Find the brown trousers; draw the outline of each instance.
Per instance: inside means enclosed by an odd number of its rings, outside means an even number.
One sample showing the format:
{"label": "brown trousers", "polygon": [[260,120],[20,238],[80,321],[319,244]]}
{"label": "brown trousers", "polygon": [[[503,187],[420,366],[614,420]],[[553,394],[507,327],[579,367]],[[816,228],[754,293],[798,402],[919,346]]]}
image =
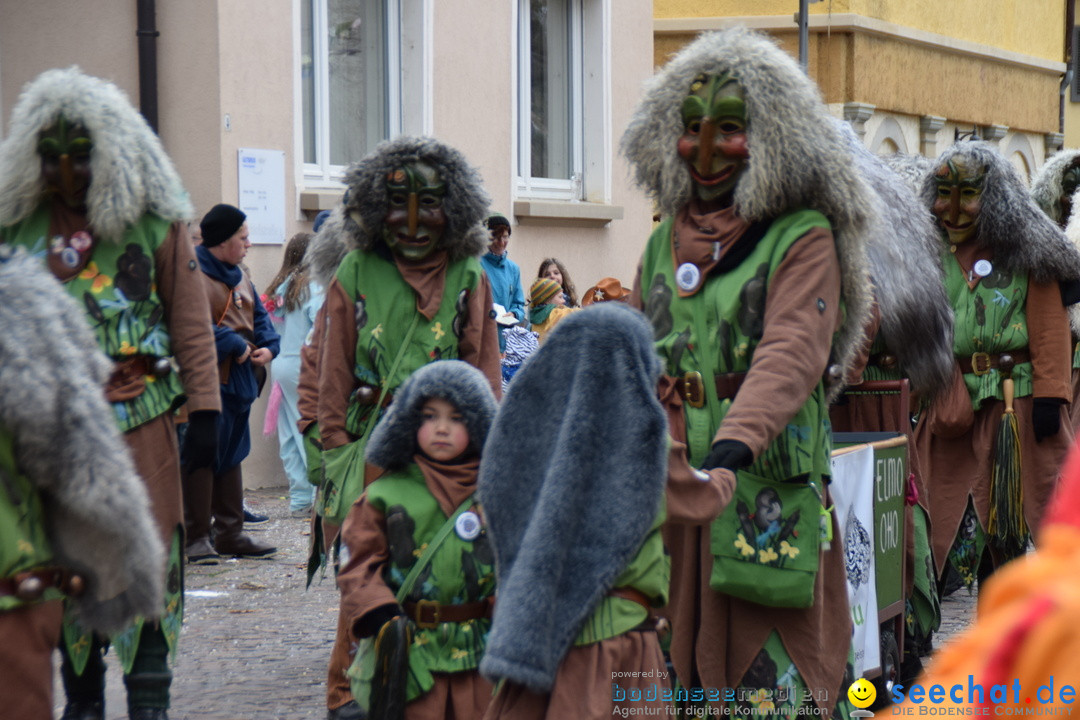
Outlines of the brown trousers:
{"label": "brown trousers", "polygon": [[6,612],[0,612],[0,710],[0,715],[21,720],[51,720],[53,716],[53,697],[52,654],[60,638],[63,613],[62,601],[55,600],[44,603],[28,605]]}

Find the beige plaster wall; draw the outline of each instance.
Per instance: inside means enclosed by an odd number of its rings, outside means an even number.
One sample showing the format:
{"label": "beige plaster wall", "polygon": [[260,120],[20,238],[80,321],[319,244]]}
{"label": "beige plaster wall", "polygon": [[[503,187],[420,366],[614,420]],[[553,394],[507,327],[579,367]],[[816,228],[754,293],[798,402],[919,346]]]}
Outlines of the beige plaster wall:
{"label": "beige plaster wall", "polygon": [[[1060,62],[1064,35],[1065,7],[1060,0],[951,0],[824,0],[809,5],[810,15],[825,16],[831,14],[852,13],[916,29]],[[759,16],[772,15],[790,17],[798,10],[798,0],[654,0],[656,18]]]}

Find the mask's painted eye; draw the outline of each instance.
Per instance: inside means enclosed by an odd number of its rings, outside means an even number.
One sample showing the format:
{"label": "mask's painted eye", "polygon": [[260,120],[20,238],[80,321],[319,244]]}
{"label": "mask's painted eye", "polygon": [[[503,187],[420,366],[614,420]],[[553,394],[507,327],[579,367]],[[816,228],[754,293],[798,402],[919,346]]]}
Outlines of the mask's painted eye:
{"label": "mask's painted eye", "polygon": [[407,204],[407,194],[403,192],[392,192],[389,197],[389,201],[391,205],[399,206],[403,206]]}

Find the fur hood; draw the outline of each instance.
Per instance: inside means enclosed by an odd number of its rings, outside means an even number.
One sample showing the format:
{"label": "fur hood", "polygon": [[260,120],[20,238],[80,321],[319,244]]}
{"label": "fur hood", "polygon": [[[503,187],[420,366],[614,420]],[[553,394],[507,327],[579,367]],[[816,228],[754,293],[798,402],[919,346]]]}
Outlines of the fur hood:
{"label": "fur hood", "polygon": [[76,303],[40,265],[22,250],[0,244],[0,426],[14,435],[20,469],[43,493],[48,535],[59,565],[78,571],[87,581],[87,590],[75,603],[82,623],[103,633],[119,630],[136,615],[156,617],[162,610],[165,554],[150,512],[147,494],[137,475],[101,390],[111,371],[111,364],[101,352]]}
{"label": "fur hood", "polygon": [[560,663],[582,626],[636,554],[659,512],[667,476],[667,422],[655,392],[662,365],[653,348],[652,329],[642,314],[620,303],[599,303],[565,317],[510,382],[485,446],[477,485],[496,558],[498,600],[480,671],[491,680],[507,678],[540,693],[550,690]]}
{"label": "fur hood", "polygon": [[868,249],[875,299],[880,309],[880,331],[888,348],[896,357],[905,375],[910,379],[913,390],[930,395],[947,386],[952,377],[953,357],[953,310],[944,286],[944,278],[940,260],[941,246],[934,218],[915,193],[911,182],[897,173],[863,146],[847,122],[837,121],[845,135],[859,171],[879,197],[880,214],[873,217],[874,229],[869,235]]}
{"label": "fur hood", "polygon": [[[1027,273],[1038,282],[1060,281],[1080,279],[1080,253],[1066,239],[1062,230],[1039,207],[1031,197],[1020,174],[994,146],[981,141],[955,143],[935,161],[934,171],[957,159],[962,159],[971,165],[984,168],[985,174],[977,229],[978,240],[992,251],[996,261],[1010,274]],[[924,207],[932,207],[937,194],[935,177],[933,173],[924,178],[921,196]]]}
{"label": "fur hood", "polygon": [[880,160],[907,182],[914,193],[921,193],[924,181],[929,174],[933,172],[935,164],[933,160],[924,156],[901,153],[895,153],[887,156],[878,156]]}
{"label": "fur hood", "polygon": [[635,179],[666,217],[675,215],[692,197],[692,183],[685,163],[677,153],[677,142],[683,131],[681,105],[694,79],[701,74],[731,73],[744,88],[751,158],[736,186],[734,200],[739,215],[751,222],[769,219],[803,207],[821,211],[831,222],[842,272],[842,295],[846,308],[845,322],[834,348],[834,359],[846,373],[858,353],[872,304],[866,253],[871,218],[881,212],[877,196],[858,175],[846,142],[812,82],[791,58],[765,36],[741,27],[704,34],[677,54],[646,86],[643,97],[622,138],[621,150],[634,169]]}
{"label": "fur hood", "polygon": [[495,415],[496,401],[489,382],[480,370],[460,360],[445,360],[431,363],[415,371],[398,389],[390,406],[373,431],[366,448],[366,458],[368,462],[389,470],[398,470],[412,463],[417,449],[417,433],[422,423],[422,409],[425,401],[432,398],[441,398],[455,406],[463,417],[470,441],[469,449],[478,452],[483,446]]}
{"label": "fur hood", "polygon": [[46,71],[25,87],[13,111],[7,137],[0,146],[0,226],[11,225],[28,217],[40,203],[44,187],[37,150],[38,135],[62,116],[87,128],[93,144],[90,157],[92,177],[87,199],[89,221],[96,234],[106,241],[120,242],[125,231],[149,211],[169,220],[189,219],[194,213],[179,176],[157,137],[120,89],[111,83],[84,74],[76,67]]}
{"label": "fur hood", "polygon": [[340,261],[353,249],[371,251],[377,243],[383,243],[382,233],[389,200],[386,188],[386,177],[392,170],[413,162],[426,162],[436,169],[446,186],[443,206],[447,223],[439,246],[448,249],[450,262],[482,255],[491,238],[485,225],[490,199],[482,186],[480,175],[457,150],[433,138],[404,136],[380,143],[371,153],[349,167],[344,178],[347,189],[341,203],[331,213],[312,242],[307,254],[314,278],[328,288]]}
{"label": "fur hood", "polygon": [[1063,192],[1062,179],[1065,173],[1080,157],[1080,149],[1065,149],[1058,152],[1049,159],[1035,175],[1032,180],[1030,193],[1034,201],[1050,218],[1060,225],[1063,221],[1059,200]]}

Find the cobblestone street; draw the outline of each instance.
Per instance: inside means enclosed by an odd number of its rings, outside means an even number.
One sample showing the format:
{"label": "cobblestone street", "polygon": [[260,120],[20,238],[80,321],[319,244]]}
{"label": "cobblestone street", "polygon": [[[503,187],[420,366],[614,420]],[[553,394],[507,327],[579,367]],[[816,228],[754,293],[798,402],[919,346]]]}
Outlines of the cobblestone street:
{"label": "cobblestone street", "polygon": [[[253,510],[271,516],[270,523],[246,528],[258,539],[278,545],[279,551],[273,560],[228,560],[217,566],[186,566],[186,613],[172,689],[171,720],[317,720],[325,717],[325,674],[336,621],[337,593],[331,578],[317,579],[309,590],[304,590],[308,527],[304,520],[289,518],[283,489],[247,490],[247,502]],[[974,614],[977,597],[961,590],[942,601],[943,620],[940,633],[935,636],[935,646],[940,646],[947,637],[963,629]],[[123,720],[127,717],[125,695],[121,675],[110,654],[106,694],[106,717],[110,720]],[[63,694],[57,669],[55,705],[58,718],[63,706]]]}

